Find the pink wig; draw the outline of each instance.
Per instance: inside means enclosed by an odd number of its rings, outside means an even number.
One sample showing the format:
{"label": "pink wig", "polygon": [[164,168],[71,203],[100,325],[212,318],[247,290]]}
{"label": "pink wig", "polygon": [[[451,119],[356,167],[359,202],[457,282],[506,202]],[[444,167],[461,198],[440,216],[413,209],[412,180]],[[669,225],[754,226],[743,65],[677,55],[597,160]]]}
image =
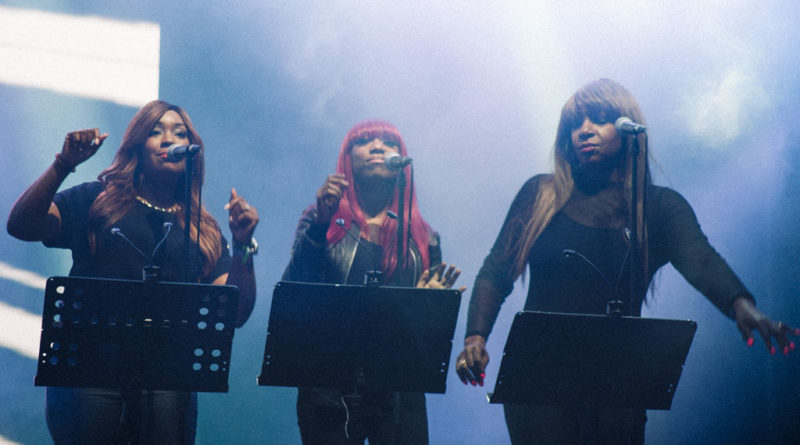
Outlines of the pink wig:
{"label": "pink wig", "polygon": [[[344,227],[330,223],[327,235],[328,244],[334,244],[340,241],[354,221],[361,230],[361,236],[367,236],[367,228],[366,219],[358,203],[356,186],[352,169],[351,150],[354,145],[377,138],[396,143],[401,156],[408,156],[406,147],[398,130],[390,123],[378,120],[367,120],[358,123],[348,132],[341,146],[337,167],[337,173],[343,174],[351,186],[346,189],[337,211],[333,216],[331,221],[336,221],[339,217],[345,221]],[[407,266],[408,256],[408,229],[410,226],[410,235],[419,249],[423,263],[423,270],[430,268],[428,246],[431,229],[419,212],[411,178],[410,169],[404,169],[403,173],[406,177],[407,186],[405,192],[404,224],[407,229],[403,236],[403,261]],[[384,273],[384,282],[388,281],[397,267],[397,239],[396,235],[398,223],[395,219],[386,217],[380,229],[383,254],[381,267]],[[389,209],[398,214],[398,194],[396,188]],[[409,212],[411,217],[409,226]]]}

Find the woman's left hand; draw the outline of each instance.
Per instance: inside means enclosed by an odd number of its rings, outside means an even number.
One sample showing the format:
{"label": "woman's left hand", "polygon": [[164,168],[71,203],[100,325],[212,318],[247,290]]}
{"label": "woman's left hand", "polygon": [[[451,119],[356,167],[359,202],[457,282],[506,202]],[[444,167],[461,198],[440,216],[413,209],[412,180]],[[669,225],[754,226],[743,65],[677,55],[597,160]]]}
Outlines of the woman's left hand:
{"label": "woman's left hand", "polygon": [[[452,265],[448,268],[446,263],[442,262],[432,274],[430,269],[424,271],[415,287],[419,288],[447,289],[452,287],[461,273],[461,270]],[[459,290],[463,292],[466,290],[466,286],[462,286]]]}
{"label": "woman's left hand", "polygon": [[753,330],[758,330],[764,341],[767,349],[771,354],[775,354],[776,349],[773,343],[773,338],[777,343],[779,350],[786,355],[795,348],[794,342],[789,339],[789,336],[796,336],[800,335],[800,329],[796,329],[782,322],[774,322],[762,312],[758,310],[749,298],[741,297],[735,300],[734,305],[736,323],[738,328],[741,332],[745,341],[750,346],[754,345]]}
{"label": "woman's left hand", "polygon": [[233,237],[233,241],[238,244],[249,245],[253,236],[255,228],[259,221],[257,209],[251,205],[243,198],[238,195],[235,188],[232,188],[229,202],[225,205],[225,209],[229,211],[229,226]]}

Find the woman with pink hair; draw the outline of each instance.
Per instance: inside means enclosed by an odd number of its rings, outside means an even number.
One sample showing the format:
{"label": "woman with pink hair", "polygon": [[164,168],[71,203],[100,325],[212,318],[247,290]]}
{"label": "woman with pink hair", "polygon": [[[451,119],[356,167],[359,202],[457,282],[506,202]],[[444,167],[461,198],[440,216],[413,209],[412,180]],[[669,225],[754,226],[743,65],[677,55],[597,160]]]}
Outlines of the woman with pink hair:
{"label": "woman with pink hair", "polygon": [[[380,284],[409,287],[450,288],[455,282],[461,271],[442,263],[438,236],[425,221],[419,211],[409,168],[390,168],[385,160],[391,156],[407,157],[407,151],[399,131],[390,123],[378,120],[368,120],[356,124],[347,134],[341,147],[336,172],[328,177],[316,194],[316,203],[305,210],[298,225],[290,262],[283,276],[284,280],[318,283],[364,284],[365,272],[380,268]],[[306,388],[300,388],[297,403],[298,421],[303,444],[348,444],[361,443],[368,437],[371,445],[387,443],[428,444],[427,420],[424,393],[388,393],[368,394],[363,402],[369,406],[369,418],[355,418],[343,401],[341,391]],[[397,184],[403,177],[408,185],[400,197]],[[403,230],[398,243],[398,215],[402,215]]]}

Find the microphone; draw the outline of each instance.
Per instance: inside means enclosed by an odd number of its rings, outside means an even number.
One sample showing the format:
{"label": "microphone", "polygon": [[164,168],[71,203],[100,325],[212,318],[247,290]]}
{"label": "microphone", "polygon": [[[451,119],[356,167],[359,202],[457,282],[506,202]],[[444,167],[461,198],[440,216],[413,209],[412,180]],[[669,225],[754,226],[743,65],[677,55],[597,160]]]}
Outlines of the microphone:
{"label": "microphone", "polygon": [[596,271],[598,275],[602,278],[611,294],[608,296],[613,299],[607,303],[607,315],[621,315],[621,306],[622,302],[617,299],[616,294],[616,289],[610,282],[605,275],[595,264],[582,254],[572,249],[563,249],[562,253],[566,259],[570,259],[576,257],[583,261]]}
{"label": "microphone", "polygon": [[412,158],[408,157],[401,156],[395,153],[392,153],[385,157],[384,161],[387,168],[392,171],[399,171],[412,163]]}
{"label": "microphone", "polygon": [[378,266],[377,258],[373,254],[372,249],[364,243],[360,238],[355,236],[346,229],[344,219],[338,217],[335,221],[336,225],[342,227],[347,235],[356,240],[359,246],[361,246],[372,260],[373,264],[373,270],[365,272],[365,284],[369,286],[376,286],[380,284],[380,278],[382,273]]}
{"label": "microphone", "polygon": [[116,227],[111,228],[111,233],[122,237],[125,241],[145,258],[148,264],[143,267],[143,279],[146,281],[157,280],[159,272],[159,267],[153,264],[154,258],[157,252],[168,236],[172,227],[172,222],[164,222],[162,227],[166,228],[166,232],[159,242],[157,243],[151,256],[149,257],[145,254],[122,232],[120,228]]}
{"label": "microphone", "polygon": [[582,254],[574,250],[570,249],[565,249],[561,251],[565,258],[570,259],[574,257],[578,257],[584,262],[591,266],[595,270],[608,286],[609,290],[613,290],[614,288],[610,282],[600,269],[592,262],[586,257]]}
{"label": "microphone", "polygon": [[[606,309],[607,315],[616,316],[622,315],[622,310],[624,305],[617,295],[619,284],[630,249],[626,252],[622,267],[619,277],[617,279],[617,285],[613,286],[606,276],[595,264],[582,254],[572,249],[565,249],[561,251],[565,258],[569,259],[575,257],[579,258],[593,268],[606,284],[611,295],[612,300],[607,303],[607,307]],[[631,236],[631,232],[629,229],[625,229],[624,234],[627,238]],[[632,311],[632,301],[630,310]]]}
{"label": "microphone", "polygon": [[629,134],[637,134],[641,133],[646,132],[646,126],[637,123],[633,121],[628,117],[622,116],[617,119],[614,125],[616,130],[619,132]]}
{"label": "microphone", "polygon": [[166,162],[176,163],[179,162],[185,158],[193,155],[199,151],[201,147],[195,144],[185,145],[178,145],[174,144],[167,148],[166,155]]}
{"label": "microphone", "polygon": [[157,244],[151,256],[154,260],[154,258],[158,250],[162,245],[167,238],[171,230],[173,224],[170,222],[164,222],[162,226],[164,228],[166,228],[166,232],[162,238]]}
{"label": "microphone", "polygon": [[150,257],[145,254],[128,238],[124,234],[119,227],[114,227],[110,229],[112,234],[117,235],[121,237],[147,260],[148,263],[152,262]]}
{"label": "microphone", "polygon": [[648,129],[643,125],[637,123],[633,121],[629,117],[621,116],[614,124],[614,128],[616,128],[619,133],[635,134],[644,133]]}

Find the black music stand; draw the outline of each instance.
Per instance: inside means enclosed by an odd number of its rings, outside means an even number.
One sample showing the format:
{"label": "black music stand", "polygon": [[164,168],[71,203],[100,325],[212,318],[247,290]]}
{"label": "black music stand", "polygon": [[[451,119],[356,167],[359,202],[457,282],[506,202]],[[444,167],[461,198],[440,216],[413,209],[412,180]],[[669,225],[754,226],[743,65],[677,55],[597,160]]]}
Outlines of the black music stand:
{"label": "black music stand", "polygon": [[494,391],[488,394],[490,403],[528,403],[550,405],[582,405],[588,403],[601,405],[662,410],[669,410],[696,328],[696,323],[689,320],[674,320],[522,311],[516,314],[506,344]]}
{"label": "black music stand", "polygon": [[274,290],[261,373],[258,378],[258,385],[357,390],[362,383],[364,388],[394,391],[444,393],[452,343],[461,297],[460,291],[449,289],[427,289],[278,282]]}
{"label": "black music stand", "polygon": [[37,372],[35,386],[46,386],[116,388],[127,390],[166,390],[212,392],[227,392],[231,352],[238,301],[238,288],[231,286],[68,277],[52,277],[47,280]]}

